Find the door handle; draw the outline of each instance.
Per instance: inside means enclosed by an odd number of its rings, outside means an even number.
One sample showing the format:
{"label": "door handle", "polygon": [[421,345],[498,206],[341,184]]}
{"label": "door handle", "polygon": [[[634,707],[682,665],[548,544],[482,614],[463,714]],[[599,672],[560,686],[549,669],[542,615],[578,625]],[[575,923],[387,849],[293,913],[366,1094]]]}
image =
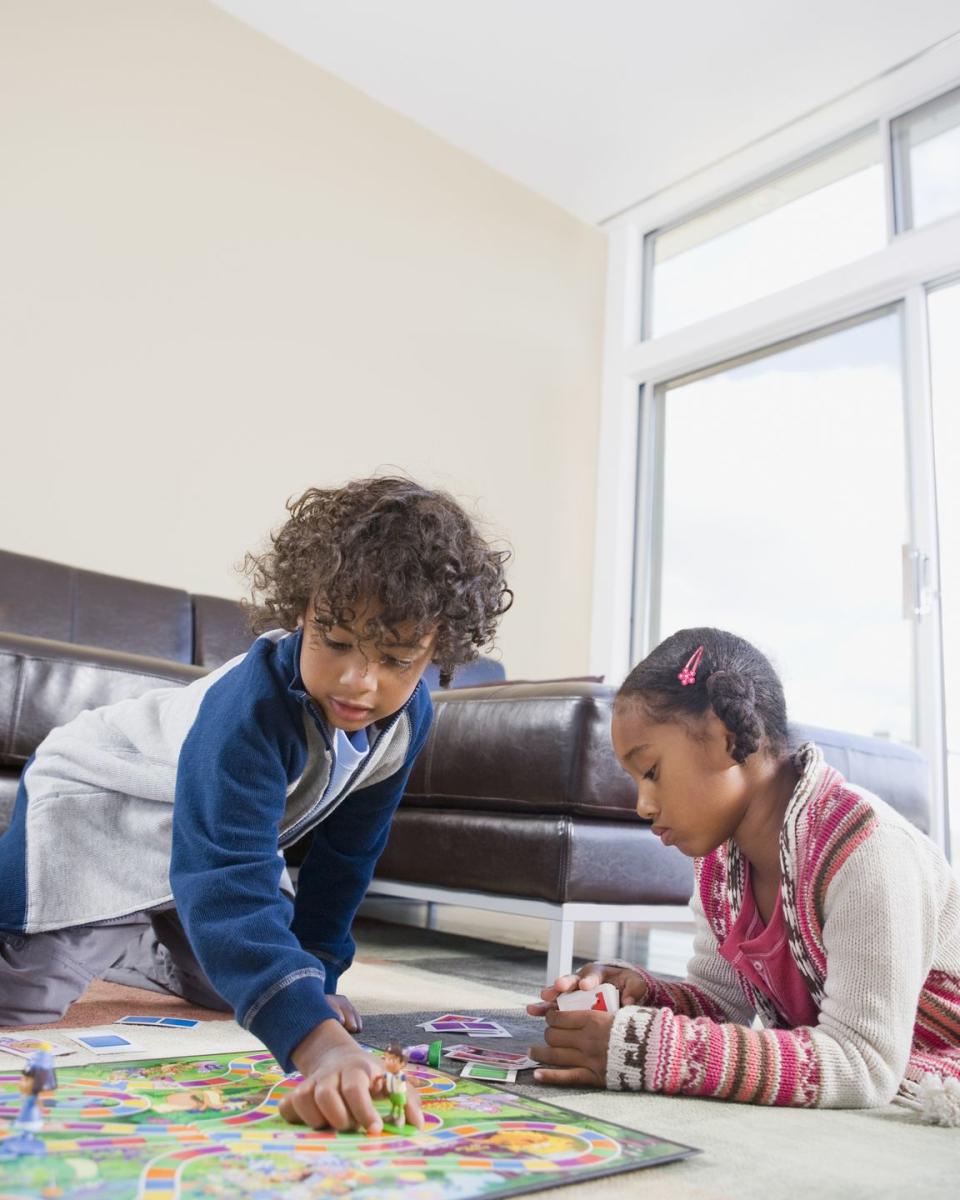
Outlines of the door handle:
{"label": "door handle", "polygon": [[932,611],[934,595],[929,583],[930,558],[918,548],[910,544],[903,544],[902,552],[903,617],[907,619],[918,620]]}

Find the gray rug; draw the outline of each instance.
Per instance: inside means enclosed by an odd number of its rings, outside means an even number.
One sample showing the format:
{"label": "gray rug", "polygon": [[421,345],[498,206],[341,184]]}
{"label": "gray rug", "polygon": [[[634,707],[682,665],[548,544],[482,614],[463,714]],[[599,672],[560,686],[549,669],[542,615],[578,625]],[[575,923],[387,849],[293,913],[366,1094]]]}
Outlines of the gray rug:
{"label": "gray rug", "polygon": [[[353,931],[360,955],[367,961],[394,962],[469,982],[485,983],[497,987],[528,990],[532,999],[543,985],[545,951],[514,946],[412,926],[391,924],[368,918],[360,918],[355,923]],[[575,959],[575,967],[584,965],[585,959]]]}
{"label": "gray rug", "polygon": [[[364,1018],[362,1031],[357,1035],[359,1040],[380,1049],[394,1041],[407,1045],[442,1040],[445,1047],[461,1043],[520,1053],[525,1052],[534,1043],[542,1042],[544,1021],[513,1010],[482,1010],[468,1014],[496,1020],[513,1034],[511,1039],[471,1037],[461,1034],[434,1034],[418,1028],[419,1023],[437,1018],[440,1012],[427,1012],[371,1015]],[[532,1069],[519,1072],[516,1082],[504,1086],[514,1093],[559,1103],[557,1088],[534,1084]],[[455,1060],[443,1058],[438,1069],[454,1076],[459,1075],[463,1064]]]}

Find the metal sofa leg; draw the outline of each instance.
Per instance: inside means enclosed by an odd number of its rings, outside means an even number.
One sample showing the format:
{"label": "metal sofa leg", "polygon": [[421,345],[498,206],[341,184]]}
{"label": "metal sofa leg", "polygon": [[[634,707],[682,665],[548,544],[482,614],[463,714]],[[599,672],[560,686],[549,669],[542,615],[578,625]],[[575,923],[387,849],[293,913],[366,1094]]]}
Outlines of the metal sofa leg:
{"label": "metal sofa leg", "polygon": [[572,969],[574,936],[576,924],[575,920],[565,917],[564,906],[561,906],[559,918],[551,918],[546,975],[546,984],[552,983],[558,976],[569,973]]}

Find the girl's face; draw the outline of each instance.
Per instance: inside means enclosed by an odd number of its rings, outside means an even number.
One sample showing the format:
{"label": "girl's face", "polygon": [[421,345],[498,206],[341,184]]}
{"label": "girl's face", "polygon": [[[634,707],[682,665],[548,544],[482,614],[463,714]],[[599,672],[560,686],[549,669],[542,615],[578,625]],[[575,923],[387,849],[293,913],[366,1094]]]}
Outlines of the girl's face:
{"label": "girl's face", "polygon": [[674,845],[689,857],[705,856],[733,836],[743,820],[748,804],[748,792],[743,768],[730,756],[734,738],[711,710],[704,717],[655,723],[640,699],[626,699],[616,704],[612,722],[612,742],[618,760],[637,785],[637,815],[652,822],[654,831],[666,845]]}

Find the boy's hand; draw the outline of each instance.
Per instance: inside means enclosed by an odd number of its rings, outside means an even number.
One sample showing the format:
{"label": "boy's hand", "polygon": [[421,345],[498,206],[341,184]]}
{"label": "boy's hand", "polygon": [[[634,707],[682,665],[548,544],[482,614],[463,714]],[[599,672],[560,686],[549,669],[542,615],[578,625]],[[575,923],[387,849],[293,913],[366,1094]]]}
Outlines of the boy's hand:
{"label": "boy's hand", "polygon": [[530,1056],[552,1069],[538,1069],[533,1073],[536,1082],[566,1086],[581,1086],[602,1087],[606,1086],[606,1074],[609,1040],[616,1014],[588,1010],[565,1012],[552,1008],[546,1012],[547,1029],[545,1035],[546,1044],[531,1046]]}
{"label": "boy's hand", "polygon": [[528,1005],[526,1011],[531,1016],[543,1016],[556,1008],[556,999],[559,994],[569,993],[578,989],[591,990],[606,982],[616,987],[620,997],[621,1006],[634,1005],[644,1005],[649,986],[645,977],[640,973],[625,967],[592,962],[576,973],[559,977],[554,983],[541,990],[542,1002]]}
{"label": "boy's hand", "polygon": [[339,994],[325,997],[328,1002],[338,1014],[342,1025],[349,1033],[359,1033],[362,1029],[362,1020],[359,1014],[347,997]]}
{"label": "boy's hand", "polygon": [[[328,1127],[341,1131],[358,1128],[372,1134],[382,1132],[383,1120],[373,1104],[373,1096],[386,1094],[385,1073],[381,1060],[362,1050],[338,1022],[331,1018],[318,1025],[293,1051],[292,1059],[304,1078],[297,1087],[283,1096],[279,1106],[280,1115],[292,1123],[303,1123],[317,1129]],[[416,1087],[408,1086],[406,1098],[406,1120],[419,1129],[424,1126]]]}

